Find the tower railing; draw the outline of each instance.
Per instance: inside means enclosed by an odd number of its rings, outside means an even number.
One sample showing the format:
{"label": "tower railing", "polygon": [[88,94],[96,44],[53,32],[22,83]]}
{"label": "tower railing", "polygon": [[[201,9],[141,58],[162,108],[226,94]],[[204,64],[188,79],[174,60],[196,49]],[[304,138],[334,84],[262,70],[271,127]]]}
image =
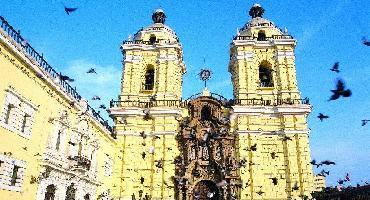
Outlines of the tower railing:
{"label": "tower railing", "polygon": [[234,105],[250,105],[269,106],[288,105],[294,105],[305,104],[309,104],[309,100],[308,98],[300,99],[292,99],[286,98],[288,99],[276,99],[272,100],[266,99],[237,99],[234,101]]}
{"label": "tower railing", "polygon": [[[201,92],[193,95],[184,101],[178,100],[116,100],[118,101],[110,100],[110,108],[125,107],[137,107],[141,108],[162,107],[172,107],[185,108],[191,100],[201,96]],[[244,99],[228,100],[224,97],[215,93],[211,93],[211,96],[219,101],[226,103],[228,106],[237,105],[265,106],[293,105],[297,105],[304,104],[309,105],[309,98],[299,99],[277,99],[273,100],[267,99]]]}
{"label": "tower railing", "polygon": [[[12,39],[12,42],[15,42],[18,46],[24,53],[26,57],[35,62],[44,73],[48,77],[52,79],[54,83],[58,84],[63,91],[69,96],[73,98],[74,100],[79,101],[82,99],[81,95],[77,92],[76,88],[71,86],[67,81],[61,79],[61,73],[59,73],[44,59],[43,54],[38,53],[25,39],[21,36],[20,31],[16,31],[2,16],[0,16],[1,28],[6,35]],[[111,134],[114,138],[112,127],[100,116],[99,112],[96,112],[89,104],[87,112],[91,113],[93,117],[105,127]]]}
{"label": "tower railing", "polygon": [[[292,39],[294,38],[290,35],[273,35],[270,37],[265,37],[266,40],[265,41],[271,40],[271,39],[275,40],[288,39]],[[254,36],[236,36],[232,39],[237,40],[257,40],[258,37]]]}
{"label": "tower railing", "polygon": [[188,104],[184,101],[178,100],[153,100],[149,101],[141,100],[120,100],[116,101],[112,100],[110,102],[110,108],[123,107],[137,107],[142,108],[161,107],[173,107],[182,108],[186,106]]}
{"label": "tower railing", "polygon": [[160,44],[175,44],[179,41],[177,39],[177,42],[174,42],[169,40],[161,39],[157,39],[157,40],[153,42],[149,41],[139,40],[127,40],[123,41],[123,44],[143,44],[147,45]]}

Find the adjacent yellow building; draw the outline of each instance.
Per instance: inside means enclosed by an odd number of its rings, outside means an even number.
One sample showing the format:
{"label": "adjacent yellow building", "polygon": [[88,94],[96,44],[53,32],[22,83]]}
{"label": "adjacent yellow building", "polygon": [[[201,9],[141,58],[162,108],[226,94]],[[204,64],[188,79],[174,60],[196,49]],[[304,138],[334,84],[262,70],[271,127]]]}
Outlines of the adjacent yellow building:
{"label": "adjacent yellow building", "polygon": [[114,128],[110,127],[77,91],[72,87],[3,18],[1,18],[0,41],[0,170],[0,199],[147,199],[301,199],[309,196],[314,189],[314,177],[310,163],[309,130],[307,126],[307,117],[311,110],[308,99],[301,99],[297,84],[294,51],[297,40],[263,17],[264,9],[256,3],[248,12],[252,18],[237,33],[230,45],[230,61],[228,66],[234,91],[234,100],[230,101],[206,89],[186,100],[182,99],[182,77],[186,70],[183,58],[182,46],[177,35],[165,22],[166,16],[163,10],[159,9],[152,14],[153,24],[142,29],[122,44],[123,66],[121,89],[118,99],[110,102],[109,114],[114,121]]}
{"label": "adjacent yellow building", "polygon": [[108,199],[113,193],[116,172],[113,165],[119,165],[120,161],[115,160],[118,153],[116,149],[116,141],[112,129],[67,82],[62,80],[60,76],[45,60],[43,56],[39,54],[1,17],[0,40],[0,172],[0,200],[25,199],[38,199]]}

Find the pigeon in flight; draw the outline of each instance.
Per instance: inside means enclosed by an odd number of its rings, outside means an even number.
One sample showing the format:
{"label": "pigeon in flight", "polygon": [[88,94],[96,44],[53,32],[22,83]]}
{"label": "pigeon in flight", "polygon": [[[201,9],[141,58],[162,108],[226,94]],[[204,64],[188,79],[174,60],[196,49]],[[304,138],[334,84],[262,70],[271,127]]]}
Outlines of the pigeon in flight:
{"label": "pigeon in flight", "polygon": [[330,171],[325,171],[324,169],[317,175],[325,177],[330,174]]}
{"label": "pigeon in flight", "polygon": [[106,109],[106,106],[103,104],[102,104],[98,107],[101,109]]}
{"label": "pigeon in flight", "polygon": [[339,73],[340,72],[339,67],[339,62],[335,62],[331,69],[330,68],[331,71]]}
{"label": "pigeon in flight", "polygon": [[315,159],[310,162],[311,164],[316,166],[317,168],[321,166],[323,164],[318,163],[317,164]]}
{"label": "pigeon in flight", "polygon": [[363,126],[367,125],[368,122],[370,122],[370,120],[368,120],[364,119],[363,121],[362,119],[362,123],[361,126]]}
{"label": "pigeon in flight", "polygon": [[94,68],[90,68],[86,73],[90,73],[90,74],[94,73],[97,74],[96,70]]}
{"label": "pigeon in flight", "polygon": [[69,77],[70,76],[60,74],[59,76],[62,81],[67,81],[72,82],[75,80]]}
{"label": "pigeon in flight", "polygon": [[144,131],[143,131],[139,133],[142,138],[145,139],[146,137],[146,135]]}
{"label": "pigeon in flight", "polygon": [[69,14],[77,10],[79,8],[75,8],[69,7],[64,6],[64,9],[67,15],[71,15]]}
{"label": "pigeon in flight", "polygon": [[271,179],[273,184],[276,185],[278,184],[278,180],[275,176],[274,178],[269,178]]}
{"label": "pigeon in flight", "polygon": [[329,100],[329,101],[331,100],[335,100],[339,98],[341,96],[345,97],[349,97],[353,94],[352,93],[350,89],[345,89],[345,85],[343,80],[339,79],[338,79],[337,83],[336,88],[335,90],[331,90],[332,94],[333,93]]}
{"label": "pigeon in flight", "polygon": [[366,39],[366,37],[363,37],[362,39],[362,43],[367,46],[370,46],[370,40]]}
{"label": "pigeon in flight", "polygon": [[98,96],[96,95],[92,97],[92,100],[100,100],[102,99]]}
{"label": "pigeon in flight", "polygon": [[288,140],[292,141],[291,137],[289,137],[285,135],[282,137],[283,142],[284,141],[288,141]]}
{"label": "pigeon in flight", "polygon": [[316,117],[319,118],[321,122],[325,119],[329,118],[330,117],[321,113],[318,113],[320,114]]}
{"label": "pigeon in flight", "polygon": [[325,165],[335,165],[335,162],[327,160],[322,161],[320,164]]}
{"label": "pigeon in flight", "polygon": [[257,144],[255,144],[251,146],[250,149],[252,151],[256,151],[257,149]]}
{"label": "pigeon in flight", "polygon": [[299,190],[299,187],[297,182],[295,182],[294,186],[291,188],[294,190]]}

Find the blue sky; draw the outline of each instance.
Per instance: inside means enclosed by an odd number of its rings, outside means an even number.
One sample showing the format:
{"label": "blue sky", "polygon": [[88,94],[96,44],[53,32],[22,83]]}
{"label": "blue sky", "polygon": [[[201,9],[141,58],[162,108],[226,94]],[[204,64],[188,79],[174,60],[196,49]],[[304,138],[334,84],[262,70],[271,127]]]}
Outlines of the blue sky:
{"label": "blue sky", "polygon": [[[214,1],[210,0],[196,1],[165,0],[161,1],[141,0],[130,1],[126,0],[95,1],[81,0],[41,0],[37,1],[15,0],[2,0],[0,14],[8,20],[38,51],[42,53],[53,67],[77,80],[74,84],[83,96],[89,99],[96,94],[103,97],[104,103],[116,98],[119,92],[122,67],[121,63],[122,57],[119,47],[122,41],[142,27],[150,24],[152,11],[159,7],[164,9],[168,17],[166,23],[177,32],[184,49],[184,58],[188,71],[184,77],[183,98],[200,91],[203,85],[197,78],[197,74],[204,64],[213,70],[213,77],[208,84],[211,91],[232,99],[232,87],[227,69],[229,56],[229,44],[238,27],[242,27],[249,19],[248,11],[255,1],[237,0],[228,0]],[[262,0],[258,1],[266,10],[264,17],[269,19],[282,28],[287,27],[289,31],[298,41],[296,52],[296,62],[298,83],[303,97],[309,97],[314,109],[309,119],[309,125],[311,129],[310,141],[312,157],[318,160],[330,159],[337,162],[337,166],[325,168],[332,172],[327,179],[329,185],[333,185],[348,172],[351,177],[352,186],[363,181],[370,181],[370,125],[361,127],[361,119],[370,119],[370,88],[370,47],[363,46],[360,39],[364,36],[370,37],[370,4],[366,0],[353,2],[348,0],[318,1],[311,0],[303,1],[290,0],[274,1]],[[331,102],[327,102],[337,77],[343,78],[354,95],[350,98]],[[340,62],[341,71],[338,75],[328,70],[336,61]],[[77,11],[69,16],[64,13],[63,4],[72,7],[78,7]],[[319,112],[330,115],[329,119],[321,124],[316,117]],[[95,76],[86,76],[85,71],[91,67],[96,68],[99,74]],[[92,103],[96,108],[98,103]]]}

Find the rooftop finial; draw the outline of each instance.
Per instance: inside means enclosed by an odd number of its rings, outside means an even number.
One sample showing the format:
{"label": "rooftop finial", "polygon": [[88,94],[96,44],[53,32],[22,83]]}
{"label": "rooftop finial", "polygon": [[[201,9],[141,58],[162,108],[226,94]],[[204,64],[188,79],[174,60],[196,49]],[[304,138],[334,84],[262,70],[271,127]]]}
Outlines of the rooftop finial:
{"label": "rooftop finial", "polygon": [[249,14],[252,18],[261,17],[262,17],[263,13],[264,15],[264,10],[261,6],[260,4],[256,3],[252,6],[252,7],[249,12]]}
{"label": "rooftop finial", "polygon": [[154,23],[160,23],[164,24],[166,17],[166,16],[163,10],[162,9],[158,9],[156,10],[155,10],[152,16],[152,19]]}

